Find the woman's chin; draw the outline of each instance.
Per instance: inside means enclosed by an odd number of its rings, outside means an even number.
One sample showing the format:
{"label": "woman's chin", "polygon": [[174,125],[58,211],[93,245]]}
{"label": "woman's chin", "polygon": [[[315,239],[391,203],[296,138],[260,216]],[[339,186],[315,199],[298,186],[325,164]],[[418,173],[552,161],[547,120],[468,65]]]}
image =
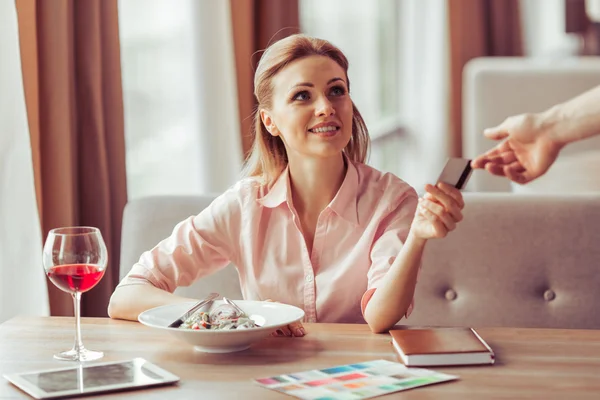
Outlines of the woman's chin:
{"label": "woman's chin", "polygon": [[311,146],[313,151],[310,152],[318,157],[323,158],[327,158],[341,155],[348,143],[348,141],[344,141],[340,140],[341,141],[334,141],[324,142],[320,143],[315,146]]}

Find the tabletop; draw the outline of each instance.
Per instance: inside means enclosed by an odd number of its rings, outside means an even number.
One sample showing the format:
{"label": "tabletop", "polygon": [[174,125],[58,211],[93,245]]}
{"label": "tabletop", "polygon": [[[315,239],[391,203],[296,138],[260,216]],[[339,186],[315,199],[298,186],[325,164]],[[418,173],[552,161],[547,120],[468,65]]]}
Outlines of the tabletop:
{"label": "tabletop", "polygon": [[[153,329],[136,322],[99,318],[82,318],[82,333],[84,345],[89,349],[103,351],[105,355],[101,362],[124,360],[141,357],[179,376],[181,380],[177,385],[96,396],[103,399],[125,398],[136,399],[188,398],[229,399],[279,399],[292,397],[258,386],[252,379],[380,359],[399,361],[392,348],[389,334],[373,334],[364,324],[305,324],[307,335],[303,338],[269,337],[242,352],[226,354],[208,354],[195,351],[192,346],[179,340],[165,331]],[[379,398],[429,399],[434,398],[600,398],[600,330],[577,330],[514,328],[475,328],[481,337],[493,348],[497,362],[490,366],[436,367],[430,369],[458,376],[459,380],[414,389],[384,396]],[[0,374],[69,366],[69,362],[54,360],[52,354],[72,347],[75,319],[67,317],[29,317],[21,316],[0,324]],[[3,378],[0,387],[0,399],[25,399],[30,398]]]}

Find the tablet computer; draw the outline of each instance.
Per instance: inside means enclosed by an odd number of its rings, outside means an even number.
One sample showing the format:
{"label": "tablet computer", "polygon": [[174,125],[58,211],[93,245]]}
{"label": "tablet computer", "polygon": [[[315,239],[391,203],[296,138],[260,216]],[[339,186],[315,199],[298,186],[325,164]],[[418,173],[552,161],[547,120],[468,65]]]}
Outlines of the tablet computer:
{"label": "tablet computer", "polygon": [[141,358],[136,358],[132,360],[89,364],[79,364],[66,367],[46,370],[17,373],[3,375],[7,380],[31,396],[37,399],[47,399],[60,398],[116,391],[146,388],[151,386],[172,384],[179,381],[179,377]]}

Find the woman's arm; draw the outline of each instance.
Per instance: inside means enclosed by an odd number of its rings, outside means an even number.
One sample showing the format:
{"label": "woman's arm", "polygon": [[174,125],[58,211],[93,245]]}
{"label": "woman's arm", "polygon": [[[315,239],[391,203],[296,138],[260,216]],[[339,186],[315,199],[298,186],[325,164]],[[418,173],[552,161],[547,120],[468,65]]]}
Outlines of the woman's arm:
{"label": "woman's arm", "polygon": [[424,248],[426,243],[425,239],[417,238],[410,232],[405,244],[391,266],[384,279],[367,304],[364,314],[365,319],[373,332],[378,333],[386,332],[405,315],[413,298],[418,273]]}
{"label": "woman's arm", "polygon": [[195,299],[185,298],[158,288],[149,283],[147,284],[135,284],[118,287],[111,296],[108,308],[108,313],[111,318],[137,321],[140,313],[152,308],[163,305],[191,301],[198,301]]}
{"label": "woman's arm", "polygon": [[[195,281],[224,267],[229,263],[223,237],[216,228],[206,229],[208,222],[206,217],[201,214],[197,216],[188,218],[180,223],[175,227],[171,236],[161,242],[151,250],[144,252],[128,274],[117,287],[110,300],[108,308],[109,315],[113,318],[133,320],[137,320],[139,313],[156,306],[189,300],[172,294],[178,286],[187,286]],[[203,229],[197,228],[204,225]]]}
{"label": "woman's arm", "polygon": [[241,191],[234,187],[217,198],[205,209],[194,217],[190,217],[176,225],[171,235],[149,251],[144,252],[128,274],[117,287],[109,302],[108,313],[113,318],[136,320],[142,311],[161,305],[193,300],[174,295],[175,289],[180,286],[188,286],[194,282],[225,267],[231,262],[235,262],[236,255],[239,251],[239,234],[241,223]]}
{"label": "woman's arm", "polygon": [[449,185],[441,183],[437,186],[426,185],[426,195],[420,199],[406,240],[404,244],[367,304],[364,311],[364,317],[373,332],[380,333],[387,331],[397,323],[406,313],[413,298],[419,269],[423,252],[428,239],[445,237],[448,233],[456,228],[456,223],[462,220],[462,210],[464,203],[460,191]]}

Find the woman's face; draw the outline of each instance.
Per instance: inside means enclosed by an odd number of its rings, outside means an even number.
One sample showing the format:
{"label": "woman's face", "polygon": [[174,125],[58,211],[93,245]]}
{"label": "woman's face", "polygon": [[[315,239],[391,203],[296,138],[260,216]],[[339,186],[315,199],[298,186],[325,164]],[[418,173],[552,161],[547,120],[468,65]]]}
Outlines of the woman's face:
{"label": "woman's face", "polygon": [[345,71],[333,60],[324,56],[311,56],[294,61],[280,71],[272,78],[272,106],[270,110],[261,110],[261,118],[270,133],[281,138],[284,142],[289,160],[299,157],[323,158],[340,155],[350,140],[352,133],[353,108],[347,85]]}

